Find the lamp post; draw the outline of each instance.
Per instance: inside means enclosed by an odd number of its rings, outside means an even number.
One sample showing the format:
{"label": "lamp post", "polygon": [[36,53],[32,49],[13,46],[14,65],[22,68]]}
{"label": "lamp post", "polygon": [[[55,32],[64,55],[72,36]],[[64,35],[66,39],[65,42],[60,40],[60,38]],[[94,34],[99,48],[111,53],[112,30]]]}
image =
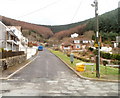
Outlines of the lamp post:
{"label": "lamp post", "polygon": [[98,16],[98,1],[96,0],[94,2],[94,4],[90,4],[94,7],[95,7],[95,11],[96,23],[96,48],[97,52],[96,59],[96,77],[98,77],[99,79],[100,75],[99,71],[100,59],[100,49],[99,36],[98,31],[99,33],[99,29]]}

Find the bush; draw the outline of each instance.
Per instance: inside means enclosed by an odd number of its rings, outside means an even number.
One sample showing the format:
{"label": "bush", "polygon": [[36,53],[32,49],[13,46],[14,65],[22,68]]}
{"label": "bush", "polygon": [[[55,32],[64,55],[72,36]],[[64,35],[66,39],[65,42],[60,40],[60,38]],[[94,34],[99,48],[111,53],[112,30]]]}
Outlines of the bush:
{"label": "bush", "polygon": [[120,61],[114,60],[115,61],[111,61],[111,63],[116,65],[120,65]]}
{"label": "bush", "polygon": [[120,41],[118,44],[118,48],[120,48]]}
{"label": "bush", "polygon": [[97,54],[97,50],[94,50],[93,52],[96,56]]}
{"label": "bush", "polygon": [[120,54],[115,54],[115,58],[116,60],[120,60]]}
{"label": "bush", "polygon": [[101,52],[101,56],[106,59],[111,59],[111,54],[109,53],[105,53]]}
{"label": "bush", "polygon": [[105,59],[111,59],[116,60],[120,60],[120,54],[113,54],[101,52],[101,57]]}
{"label": "bush", "polygon": [[103,61],[103,64],[105,67],[107,63],[108,65],[108,61]]}
{"label": "bush", "polygon": [[95,50],[91,47],[89,47],[89,50],[91,51]]}
{"label": "bush", "polygon": [[90,62],[91,60],[85,58],[79,57],[78,59],[83,61],[86,62]]}

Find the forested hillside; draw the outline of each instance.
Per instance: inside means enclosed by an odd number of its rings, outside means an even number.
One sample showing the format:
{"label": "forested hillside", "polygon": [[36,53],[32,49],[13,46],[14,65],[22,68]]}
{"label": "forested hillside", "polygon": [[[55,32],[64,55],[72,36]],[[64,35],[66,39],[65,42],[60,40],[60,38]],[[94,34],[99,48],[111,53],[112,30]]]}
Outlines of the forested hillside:
{"label": "forested hillside", "polygon": [[[118,36],[119,35],[120,37],[120,18],[119,20],[120,16],[120,8],[118,9],[116,9],[112,11],[106,13],[102,15],[99,15],[98,20],[99,18],[99,33],[101,36],[103,41],[114,41],[116,40],[116,36]],[[90,30],[95,31],[97,30],[95,30],[96,28],[96,19],[94,18],[93,18],[80,22],[71,24],[58,26],[46,26],[52,29],[51,30],[56,34],[54,36],[60,39],[62,39],[64,37],[69,37],[71,33],[74,33],[75,32],[79,34],[83,34],[85,32]],[[77,30],[78,28],[79,26],[79,30]],[[93,40],[95,38],[94,36]]]}
{"label": "forested hillside", "polygon": [[[120,19],[118,19],[120,16],[117,16],[120,14],[118,14],[120,10],[116,9],[115,10],[108,12],[102,15],[100,15],[98,19],[99,19],[99,31],[102,32],[106,32],[107,33],[111,32],[120,33],[120,26],[119,28],[120,25],[118,21]],[[86,30],[95,30],[95,18],[91,18],[93,19],[89,19],[88,22],[87,27],[86,25]]]}
{"label": "forested hillside", "polygon": [[53,33],[50,28],[43,26],[39,26],[35,24],[28,23],[26,22],[20,21],[13,19],[2,16],[1,17],[0,19],[5,25],[10,26],[21,26],[23,30],[27,30],[26,29],[30,31],[38,34],[43,38],[50,38],[53,34]]}
{"label": "forested hillside", "polygon": [[52,33],[56,33],[61,31],[70,29],[80,25],[85,24],[88,20],[80,22],[64,25],[60,25],[54,26],[46,25],[42,25],[45,26],[49,28],[52,28],[50,29],[54,32]]}
{"label": "forested hillside", "polygon": [[[106,13],[102,15],[99,15],[99,31],[105,32],[108,33],[106,32],[111,32],[120,33],[120,23],[119,25],[120,21],[119,23],[120,19],[119,21],[120,13],[120,7],[119,10],[117,9],[114,10]],[[90,30],[94,30],[95,32],[95,18],[93,18],[80,22],[75,23],[64,25],[53,26],[47,25],[46,27],[52,28],[50,29],[54,32],[53,33],[61,32],[59,31],[67,30],[71,28],[75,27],[82,24],[87,24],[85,31],[86,29],[86,31]]]}

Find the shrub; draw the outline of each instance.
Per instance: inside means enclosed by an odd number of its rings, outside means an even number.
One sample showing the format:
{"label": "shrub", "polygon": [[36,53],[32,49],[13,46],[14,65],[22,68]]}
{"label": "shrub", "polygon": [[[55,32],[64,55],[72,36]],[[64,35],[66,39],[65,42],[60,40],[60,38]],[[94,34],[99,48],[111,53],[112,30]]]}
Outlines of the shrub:
{"label": "shrub", "polygon": [[116,60],[120,60],[120,54],[115,54],[115,58]]}
{"label": "shrub", "polygon": [[104,53],[104,58],[109,59],[111,59],[111,54],[109,53]]}
{"label": "shrub", "polygon": [[93,52],[96,56],[97,54],[97,50],[94,50]]}
{"label": "shrub", "polygon": [[116,56],[115,58],[115,54],[111,54],[111,59],[115,60]]}
{"label": "shrub", "polygon": [[120,60],[120,54],[113,54],[102,52],[101,53],[101,57],[105,59],[111,59],[116,60]]}
{"label": "shrub", "polygon": [[91,47],[89,47],[89,50],[91,51],[95,50]]}
{"label": "shrub", "polygon": [[120,61],[114,60],[115,61],[111,61],[111,63],[116,65],[120,65]]}
{"label": "shrub", "polygon": [[118,44],[118,48],[120,48],[120,41]]}
{"label": "shrub", "polygon": [[94,55],[92,53],[89,57],[92,58],[90,57],[94,57]]}
{"label": "shrub", "polygon": [[105,67],[106,65],[107,63],[108,65],[108,61],[105,61],[104,59],[103,64]]}

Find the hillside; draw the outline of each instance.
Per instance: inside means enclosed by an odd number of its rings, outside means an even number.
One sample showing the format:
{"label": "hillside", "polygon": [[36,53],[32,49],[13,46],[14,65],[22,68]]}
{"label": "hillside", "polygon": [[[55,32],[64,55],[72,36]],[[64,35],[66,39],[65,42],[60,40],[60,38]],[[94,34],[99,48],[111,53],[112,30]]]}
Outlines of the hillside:
{"label": "hillside", "polygon": [[[120,26],[119,28],[120,25],[118,21],[120,21],[119,17],[120,19],[120,8],[118,9],[116,9],[109,12],[107,12],[101,15],[99,15],[99,25],[100,29],[99,30],[103,32],[113,32],[120,33]],[[56,33],[62,31],[67,30],[71,28],[73,28],[80,25],[87,24],[85,29],[86,31],[90,30],[94,30],[95,32],[95,18],[93,18],[80,22],[75,23],[64,25],[52,26],[48,25],[45,27],[52,28],[50,29],[54,32],[52,33]]]}
{"label": "hillside", "polygon": [[[116,40],[116,36],[120,36],[120,21],[119,23],[120,19],[119,20],[120,16],[120,8],[118,9],[116,9],[111,11],[98,16],[99,22],[99,34],[101,35],[102,39],[103,42],[107,41],[109,42],[114,41]],[[91,30],[95,32],[96,30],[96,19],[94,18],[93,18],[80,22],[71,24],[59,26],[46,26],[52,29],[51,30],[56,34],[53,37],[60,40],[64,38],[65,37],[69,37],[70,35],[71,34],[76,32],[77,33],[80,35],[81,35],[88,31],[92,31]],[[93,39],[95,39],[95,36],[93,36]]]}
{"label": "hillside", "polygon": [[66,30],[70,29],[75,27],[86,23],[87,21],[88,20],[80,22],[70,24],[62,25],[53,26],[49,25],[42,25],[48,27],[49,29],[50,27],[53,32],[54,33],[55,33]]}
{"label": "hillside", "polygon": [[48,38],[52,36],[53,34],[53,33],[50,28],[42,26],[38,26],[38,25],[25,22],[16,20],[15,19],[11,19],[3,16],[2,15],[0,19],[5,25],[10,26],[21,26],[22,28],[22,30],[26,30],[26,29],[38,34],[42,37],[44,38]]}
{"label": "hillside", "polygon": [[[8,18],[3,16],[1,16],[0,20],[5,24],[8,26],[12,26],[10,25],[17,26],[21,26],[22,28],[23,35],[29,39],[31,41],[42,41],[49,38],[54,37],[59,40],[65,37],[70,36],[70,34],[74,33],[75,32],[81,35],[82,33],[83,35],[83,29],[85,28],[85,24],[84,26],[78,23],[66,25],[58,26],[59,27],[55,26],[48,26],[33,24],[21,21],[20,21],[13,19]],[[67,30],[63,30],[65,29],[67,28]]]}
{"label": "hillside", "polygon": [[71,28],[67,30],[65,30],[55,33],[53,37],[59,40],[60,40],[66,37],[70,37],[71,34],[76,33],[80,35],[83,35],[85,27],[86,27],[86,24],[82,25],[79,25],[75,27]]}
{"label": "hillside", "polygon": [[[98,17],[99,21],[99,30],[100,32],[109,33],[109,32],[120,33],[120,25],[118,21],[119,21],[120,13],[119,15],[120,11],[120,7],[119,9],[116,9],[101,15]],[[86,25],[86,30],[94,30],[95,32],[95,18],[91,18],[93,19],[89,19],[88,22],[87,27]]]}

